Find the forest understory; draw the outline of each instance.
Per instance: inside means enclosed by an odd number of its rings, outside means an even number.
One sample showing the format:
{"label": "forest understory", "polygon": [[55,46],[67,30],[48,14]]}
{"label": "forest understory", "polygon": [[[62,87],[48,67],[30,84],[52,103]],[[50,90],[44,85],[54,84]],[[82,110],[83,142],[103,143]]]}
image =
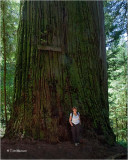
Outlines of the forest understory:
{"label": "forest understory", "polygon": [[[118,144],[111,146],[107,144],[102,143],[96,139],[92,139],[87,138],[82,139],[81,143],[76,148],[72,142],[68,141],[62,142],[55,144],[49,144],[43,141],[26,139],[22,140],[11,139],[11,140],[6,138],[2,138],[1,143],[1,154],[2,152],[1,158],[4,159],[127,159],[127,149],[122,146]],[[20,150],[21,152],[18,151]]]}

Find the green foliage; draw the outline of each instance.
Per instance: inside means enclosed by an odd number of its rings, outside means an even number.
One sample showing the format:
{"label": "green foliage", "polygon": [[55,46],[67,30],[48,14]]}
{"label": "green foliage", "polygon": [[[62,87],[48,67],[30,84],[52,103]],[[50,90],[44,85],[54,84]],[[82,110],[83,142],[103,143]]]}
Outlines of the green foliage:
{"label": "green foliage", "polygon": [[[19,20],[19,3],[18,3],[15,1],[3,1],[0,3],[5,3],[5,15],[4,13],[5,19],[5,31],[6,47],[6,68],[6,91],[7,95],[6,99],[7,103],[7,114],[9,120],[11,108],[13,100],[13,86],[14,82],[15,66],[15,56],[16,52],[17,36],[17,31]],[[1,53],[2,53],[0,58],[1,66],[1,103],[1,123],[4,128],[5,123],[4,110],[4,86],[3,82],[4,72],[3,50],[3,41],[0,45]],[[3,36],[3,24],[2,26],[3,21],[2,20],[3,16],[1,13],[1,40]],[[2,9],[2,4],[1,6],[1,11]]]}
{"label": "green foliage", "polygon": [[108,66],[108,81],[109,109],[110,115],[109,113],[111,125],[112,129],[113,128],[114,132],[116,135],[117,141],[124,141],[126,144],[127,130],[127,107],[126,96],[127,98],[126,84],[127,60],[126,41],[124,37],[126,33],[126,19],[127,15],[126,14],[127,12],[126,1],[108,1],[104,2],[105,9],[104,7],[105,14],[105,21],[106,41],[107,56]]}
{"label": "green foliage", "polygon": [[118,144],[122,145],[122,146],[127,148],[127,142],[125,141],[119,141]]}
{"label": "green foliage", "polygon": [[[19,3],[18,3],[15,1],[11,1],[7,0],[9,1],[4,1],[5,4],[6,2],[5,13],[5,21],[6,27],[5,25],[6,38],[7,48],[6,46],[7,52],[7,62],[8,60],[11,61],[9,60],[15,61],[16,46],[17,42],[17,31],[19,19]],[[2,30],[3,30],[2,25],[2,15],[1,18],[1,33],[3,33]],[[1,50],[3,54],[3,45],[1,45]]]}
{"label": "green foliage", "polygon": [[110,48],[113,46],[114,43],[115,46],[119,44],[120,40],[120,38],[124,36],[124,33],[126,33],[127,27],[127,2],[124,0],[121,1],[115,0],[111,1],[105,1],[104,4],[105,20],[105,24],[106,40],[106,45],[109,49]]}

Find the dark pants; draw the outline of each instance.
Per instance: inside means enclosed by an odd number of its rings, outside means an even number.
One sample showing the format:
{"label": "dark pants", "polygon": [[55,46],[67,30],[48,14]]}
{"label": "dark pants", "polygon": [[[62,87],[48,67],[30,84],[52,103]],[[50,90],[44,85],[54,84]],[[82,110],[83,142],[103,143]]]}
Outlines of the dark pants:
{"label": "dark pants", "polygon": [[72,127],[71,125],[72,136],[74,144],[75,143],[79,143],[80,139],[80,124],[75,125],[74,123]]}

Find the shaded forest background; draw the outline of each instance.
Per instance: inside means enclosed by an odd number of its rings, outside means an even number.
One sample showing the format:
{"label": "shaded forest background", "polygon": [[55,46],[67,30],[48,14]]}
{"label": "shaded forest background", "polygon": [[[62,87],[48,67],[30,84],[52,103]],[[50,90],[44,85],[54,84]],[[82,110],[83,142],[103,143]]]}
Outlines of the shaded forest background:
{"label": "shaded forest background", "polygon": [[[126,1],[112,1],[106,2],[105,0],[104,4],[105,20],[106,44],[107,55],[108,71],[109,105],[109,116],[112,128],[115,134],[118,142],[126,146],[127,136],[127,75],[127,49],[126,45],[127,41],[126,36],[127,38],[127,5]],[[19,16],[20,5],[18,2],[12,1],[4,1],[4,8],[1,2],[1,11],[2,15],[1,20],[1,34],[2,32],[1,41],[2,43],[0,44],[1,52],[0,63],[1,61],[1,132],[3,137],[6,125],[6,120],[9,120],[10,116],[10,109],[12,105],[13,99],[13,87],[14,83],[15,65],[16,60],[17,36],[17,31],[19,22],[20,14]],[[5,90],[6,88],[6,111],[5,108]],[[7,114],[4,112],[7,111]],[[6,79],[3,78],[6,77]],[[5,87],[4,86],[5,83]]]}

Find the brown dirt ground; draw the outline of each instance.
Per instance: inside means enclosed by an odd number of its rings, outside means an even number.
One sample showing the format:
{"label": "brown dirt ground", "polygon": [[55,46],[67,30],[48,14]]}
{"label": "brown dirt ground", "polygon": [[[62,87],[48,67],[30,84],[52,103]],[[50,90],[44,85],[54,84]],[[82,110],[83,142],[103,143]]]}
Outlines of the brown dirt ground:
{"label": "brown dirt ground", "polygon": [[[2,138],[1,141],[1,158],[4,159],[127,159],[127,149],[118,144],[113,145],[115,146],[110,146],[106,144],[101,143],[97,140],[93,139],[83,139],[83,142],[76,147],[76,146],[69,141],[63,142],[56,144],[49,144],[45,142],[26,139],[17,141],[18,140],[11,140],[4,138]],[[27,150],[27,152],[10,152],[11,149],[16,150]],[[111,158],[116,155],[117,155],[116,158]]]}

